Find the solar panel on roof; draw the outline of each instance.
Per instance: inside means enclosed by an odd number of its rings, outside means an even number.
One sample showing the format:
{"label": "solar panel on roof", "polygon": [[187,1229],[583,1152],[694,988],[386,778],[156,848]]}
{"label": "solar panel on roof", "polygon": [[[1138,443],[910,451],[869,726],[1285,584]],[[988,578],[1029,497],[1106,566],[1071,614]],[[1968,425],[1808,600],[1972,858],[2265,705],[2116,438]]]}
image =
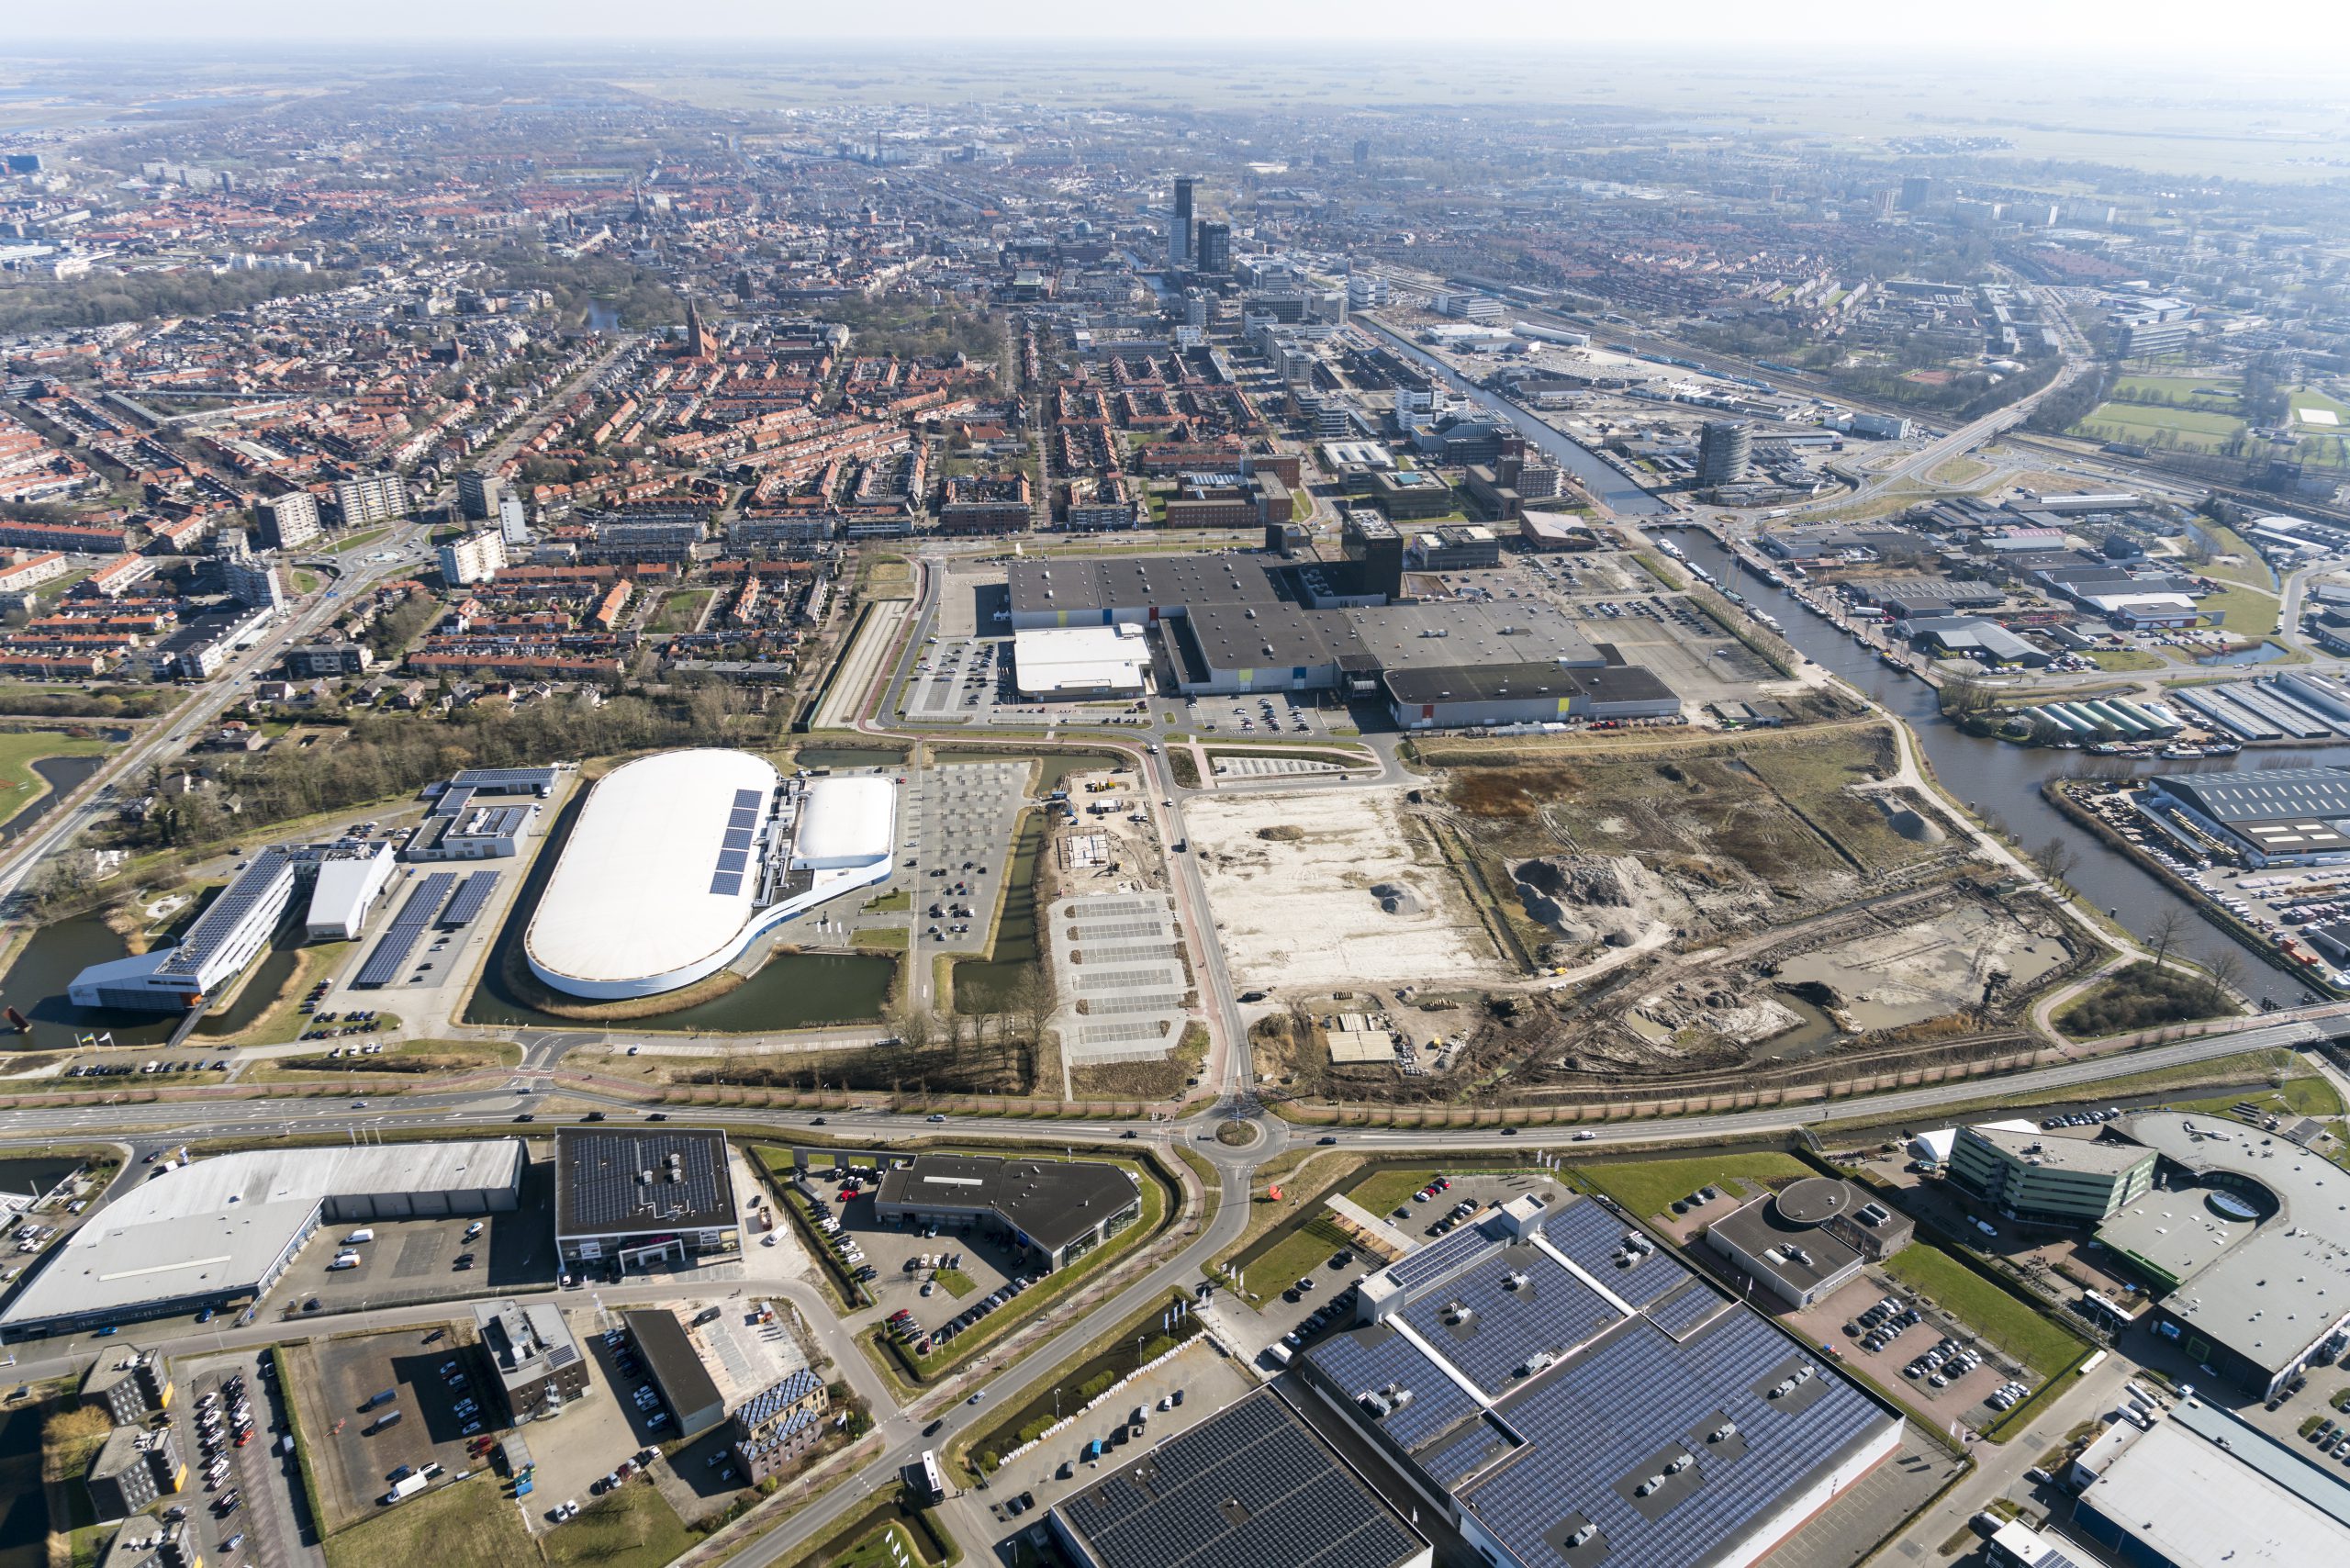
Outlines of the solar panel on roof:
{"label": "solar panel on roof", "polygon": [[712,876],[709,890],[713,896],[734,897],[740,894],[744,879],[740,873],[721,872]]}
{"label": "solar panel on roof", "polygon": [[263,851],[214,900],[185,937],[158,967],[162,974],[193,974],[214,954],[252,910],[275,886],[289,858],[283,850],[274,847]]}
{"label": "solar panel on roof", "polygon": [[746,851],[736,849],[722,850],[717,858],[717,869],[722,872],[743,872],[747,867],[748,856]]}
{"label": "solar panel on roof", "polygon": [[1633,1228],[1610,1210],[1589,1199],[1576,1198],[1566,1203],[1545,1216],[1541,1235],[1561,1252],[1636,1309],[1659,1299],[1689,1277],[1687,1270],[1660,1249],[1619,1265],[1627,1234]]}
{"label": "solar panel on roof", "polygon": [[765,799],[764,793],[758,790],[740,789],[733,792],[733,804],[735,809],[748,808],[756,809]]}

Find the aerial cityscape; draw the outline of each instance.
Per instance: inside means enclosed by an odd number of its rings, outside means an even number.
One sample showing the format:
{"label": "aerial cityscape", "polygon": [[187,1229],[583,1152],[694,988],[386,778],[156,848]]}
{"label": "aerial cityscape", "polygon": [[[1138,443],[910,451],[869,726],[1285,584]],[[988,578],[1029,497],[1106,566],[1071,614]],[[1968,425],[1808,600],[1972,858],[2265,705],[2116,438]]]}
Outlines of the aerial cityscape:
{"label": "aerial cityscape", "polygon": [[1715,0],[1680,19],[1211,4],[1193,19],[935,4],[811,17],[735,3],[418,6],[384,17],[129,0],[119,17],[47,17],[0,56],[0,1568],[2309,1568],[2350,1561],[2350,122],[2340,23],[2311,13],[2284,58],[2118,5],[1885,18],[1815,48]]}

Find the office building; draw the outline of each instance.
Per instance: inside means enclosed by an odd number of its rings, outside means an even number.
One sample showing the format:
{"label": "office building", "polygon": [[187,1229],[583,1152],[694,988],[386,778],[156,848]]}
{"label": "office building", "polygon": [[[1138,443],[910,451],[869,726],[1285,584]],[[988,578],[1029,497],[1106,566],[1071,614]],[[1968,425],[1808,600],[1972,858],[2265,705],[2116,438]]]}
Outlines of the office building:
{"label": "office building", "polygon": [[1399,1516],[1276,1389],[1265,1388],[1082,1486],[1052,1507],[1048,1523],[1069,1562],[1087,1568],[1431,1568],[1434,1547]]}
{"label": "office building", "polygon": [[343,527],[349,530],[407,516],[410,509],[406,479],[398,473],[383,473],[354,477],[338,482],[334,487],[334,501]]}
{"label": "office building", "polygon": [[1371,161],[1371,143],[1368,139],[1359,139],[1355,140],[1352,151],[1353,162],[1356,167],[1360,168],[1368,166]]}
{"label": "office building", "polygon": [[221,558],[222,576],[228,594],[240,604],[269,611],[282,610],[285,601],[284,585],[274,563],[258,561],[248,555],[230,555]]}
{"label": "office building", "polygon": [[265,547],[285,550],[297,549],[319,536],[321,527],[318,497],[305,489],[257,500],[253,509],[258,532]]}
{"label": "office building", "polygon": [[2202,1115],[2154,1111],[2107,1125],[2159,1155],[2152,1188],[2109,1218],[2097,1231],[2108,1261],[2137,1274],[2158,1297],[2148,1316],[2151,1330],[2225,1382],[2266,1400],[2327,1355],[2350,1322],[2350,1215],[2340,1201],[2344,1172],[2328,1159],[2282,1137],[2258,1135],[2239,1125]]}
{"label": "office building", "polygon": [[1196,225],[1197,272],[1206,274],[1228,274],[1231,271],[1231,230],[1228,223],[1203,219]]}
{"label": "office building", "polygon": [[496,1372],[508,1420],[515,1425],[558,1416],[570,1403],[585,1396],[590,1388],[588,1366],[556,1305],[543,1303],[524,1308],[509,1298],[475,1303],[473,1308],[478,1343]]}
{"label": "office building", "polygon": [[148,1516],[129,1518],[107,1542],[94,1568],[206,1568],[200,1540],[189,1519],[163,1520]]}
{"label": "office building", "polygon": [[178,1452],[173,1429],[167,1427],[151,1430],[125,1424],[115,1428],[92,1460],[84,1480],[95,1517],[101,1521],[126,1518],[184,1488],[187,1470]]}
{"label": "office building", "polygon": [[1170,270],[1179,270],[1191,265],[1193,260],[1193,178],[1184,174],[1174,179],[1168,243],[1168,265]]}
{"label": "office building", "polygon": [[396,866],[391,845],[383,839],[370,842],[345,842],[328,848],[318,859],[306,919],[306,931],[309,940],[352,941],[362,934],[371,911],[388,885]]}
{"label": "office building", "polygon": [[923,1153],[885,1170],[876,1193],[875,1212],[879,1220],[990,1231],[1024,1253],[1027,1265],[1046,1273],[1069,1265],[1140,1217],[1141,1194],[1132,1175],[1105,1162]]}
{"label": "office building", "polygon": [[1758,1196],[1707,1227],[1705,1239],[1740,1276],[1758,1283],[1785,1307],[1800,1308],[1828,1298],[1859,1275],[1865,1263],[1881,1261],[1914,1238],[1914,1224],[1846,1181],[1823,1176],[1800,1179],[1780,1192]]}
{"label": "office building", "polygon": [[1952,1182],[1994,1214],[2024,1223],[2093,1228],[2145,1193],[2152,1185],[2156,1160],[2154,1149],[2132,1143],[1985,1126],[1961,1126],[1953,1140],[1946,1175]]}
{"label": "office building", "polygon": [[504,535],[499,529],[484,528],[440,546],[437,554],[443,580],[452,587],[469,585],[494,577],[508,563]]}
{"label": "office building", "polygon": [[108,1352],[85,1373],[79,1394],[84,1404],[106,1408],[115,1426],[139,1426],[170,1407],[174,1390],[167,1363],[161,1356],[127,1347]]}
{"label": "office building", "polygon": [[763,1389],[732,1414],[732,1445],[742,1484],[755,1486],[767,1478],[797,1467],[829,1428],[830,1394],[825,1382],[811,1370],[802,1367]]}
{"label": "office building", "polygon": [[1738,483],[1747,477],[1751,466],[1751,438],[1750,426],[1740,421],[1716,420],[1705,423],[1700,435],[1696,480],[1699,487],[1712,487]]}
{"label": "office building", "polygon": [[288,647],[283,658],[283,668],[288,680],[341,677],[364,673],[374,662],[371,650],[364,644],[349,643],[328,643]]}
{"label": "office building", "polygon": [[556,1133],[555,1238],[558,1255],[565,1269],[620,1271],[658,1264],[672,1267],[740,1256],[742,1234],[724,1134],[719,1130],[685,1128],[632,1129],[565,1126]]}
{"label": "office building", "polygon": [[498,508],[499,528],[509,547],[510,559],[514,551],[529,543],[529,532],[525,507],[520,497],[509,494],[500,497]]}
{"label": "office building", "polygon": [[458,496],[464,516],[470,520],[493,521],[498,520],[504,497],[504,482],[498,475],[480,470],[466,470],[460,475],[458,480]]}
{"label": "office building", "polygon": [[1401,597],[1405,552],[1404,535],[1381,513],[1366,509],[1350,509],[1345,513],[1341,532],[1341,547],[1345,559],[1354,566],[1357,588],[1392,601]]}
{"label": "office building", "polygon": [[1831,1360],[1695,1275],[1599,1200],[1569,1195],[1551,1205],[1531,1193],[1516,1197],[1362,1279],[1355,1327],[1324,1340],[1302,1356],[1304,1386],[1369,1443],[1414,1496],[1494,1568],[1751,1568],[1900,1450],[1905,1423],[1885,1404],[1843,1376]]}
{"label": "office building", "polygon": [[146,1012],[172,1012],[193,1006],[233,980],[269,942],[292,899],[297,880],[297,860],[285,848],[273,846],[258,853],[206,910],[176,946],[91,965],[79,972],[69,986],[69,999],[77,1007],[115,1008]]}

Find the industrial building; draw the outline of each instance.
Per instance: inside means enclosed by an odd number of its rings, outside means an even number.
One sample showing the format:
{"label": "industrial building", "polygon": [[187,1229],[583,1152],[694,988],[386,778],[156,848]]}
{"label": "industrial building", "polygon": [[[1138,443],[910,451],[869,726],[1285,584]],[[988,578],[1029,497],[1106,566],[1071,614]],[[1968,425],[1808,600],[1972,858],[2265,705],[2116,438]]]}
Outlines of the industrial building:
{"label": "industrial building", "polygon": [[1392,1465],[1416,1507],[1432,1508],[1493,1568],[1749,1568],[1901,1448],[1902,1418],[1837,1371],[1831,1361],[1697,1277],[1598,1199],[1569,1197],[1554,1206],[1526,1193],[1363,1278],[1356,1327],[1317,1345],[1302,1359],[1306,1386]]}
{"label": "industrial building", "polygon": [[352,941],[362,934],[370,913],[384,892],[396,867],[390,844],[381,841],[338,845],[324,852],[318,862],[306,919],[307,935],[310,940]]}
{"label": "industrial building", "polygon": [[625,1312],[621,1316],[635,1350],[677,1423],[677,1439],[688,1441],[719,1426],[725,1417],[722,1396],[676,1313],[664,1307]]}
{"label": "industrial building", "polygon": [[589,1391],[588,1366],[557,1306],[542,1303],[524,1308],[509,1298],[474,1303],[472,1309],[478,1344],[489,1358],[499,1385],[509,1423],[517,1424],[554,1417]]}
{"label": "industrial building", "polygon": [[1433,1545],[1404,1522],[1276,1390],[1265,1388],[1073,1492],[1050,1510],[1049,1526],[1069,1561],[1085,1568],[1255,1568],[1294,1564],[1301,1568],[1431,1568]]}
{"label": "industrial building", "polygon": [[199,1534],[190,1519],[164,1520],[150,1516],[136,1516],[126,1520],[122,1528],[114,1534],[96,1561],[94,1568],[206,1568]]}
{"label": "industrial building", "polygon": [[531,918],[524,938],[524,957],[536,978],[565,994],[604,1000],[650,995],[685,986],[722,969],[774,927],[846,892],[886,879],[893,868],[896,787],[885,777],[847,777],[784,781],[766,759],[736,750],[705,749],[666,753],[623,764],[594,785]]}
{"label": "industrial building", "polygon": [[503,857],[515,856],[536,827],[541,807],[537,799],[508,793],[496,793],[469,785],[451,784],[439,790],[428,813],[401,847],[401,857],[412,863]]}
{"label": "industrial building", "polygon": [[2152,1185],[2156,1159],[2154,1150],[2137,1144],[1984,1125],[1959,1127],[1953,1142],[1945,1172],[1947,1179],[1983,1205],[2004,1217],[2024,1223],[2092,1228],[2145,1193]]}
{"label": "industrial building", "polygon": [[2322,1455],[2281,1440],[2232,1412],[2199,1399],[2183,1399],[2165,1412],[2112,1424],[2078,1456],[2065,1478],[2078,1494],[2064,1532],[2134,1568],[2292,1568],[2350,1561],[2350,1482]]}
{"label": "industrial building", "polygon": [[1211,555],[1015,563],[1011,573],[1012,620],[1017,633],[1037,628],[1155,626],[1181,692],[1196,696],[1272,691],[1331,691],[1351,699],[1382,699],[1399,727],[1422,728],[1671,717],[1681,711],[1680,697],[1651,672],[1594,644],[1559,611],[1539,603],[1467,600],[1399,604],[1407,546],[1402,533],[1380,518],[1349,513],[1346,525],[1347,560],[1290,564],[1270,556]]}
{"label": "industrial building", "polygon": [[884,1169],[874,1198],[877,1219],[961,1228],[984,1227],[1021,1250],[1040,1272],[1065,1267],[1140,1217],[1141,1193],[1133,1175],[1107,1162],[924,1153]]}
{"label": "industrial building", "polygon": [[1831,1295],[1859,1275],[1865,1264],[1881,1261],[1908,1245],[1914,1236],[1914,1223],[1848,1182],[1830,1176],[1801,1178],[1779,1192],[1758,1196],[1707,1227],[1705,1238],[1732,1267],[1789,1308],[1807,1307]]}
{"label": "industrial building", "polygon": [[2277,1135],[2210,1116],[2156,1111],[2109,1124],[2159,1156],[2151,1188],[2108,1220],[2096,1233],[2109,1257],[2140,1275],[2159,1295],[2149,1316],[2153,1333],[2178,1343],[2190,1358],[2258,1397],[2269,1397],[2322,1358],[2319,1351],[2350,1325],[2350,1215],[2342,1204],[2343,1171],[2329,1160]]}
{"label": "industrial building", "polygon": [[565,1126],[556,1133],[555,1216],[557,1251],[566,1269],[687,1267],[707,1259],[739,1256],[743,1237],[723,1133],[714,1129]]}
{"label": "industrial building", "polygon": [[1071,700],[1140,697],[1146,689],[1152,658],[1141,627],[1123,623],[1104,626],[1031,629],[1014,633],[1013,669],[1018,690],[1024,697],[1041,700]]}
{"label": "industrial building", "polygon": [[234,980],[268,944],[292,902],[297,879],[297,857],[285,847],[269,847],[253,856],[241,872],[219,893],[176,946],[91,965],[79,972],[68,987],[69,1001],[78,1007],[166,1012],[196,1006]]}
{"label": "industrial building", "polygon": [[2350,770],[2323,766],[2201,774],[2165,775],[2147,778],[2136,800],[2139,809],[2173,835],[2199,832],[2239,856],[2249,868],[2333,863],[2350,858]]}
{"label": "industrial building", "polygon": [[259,1300],[276,1282],[320,1225],[501,1213],[517,1210],[525,1157],[520,1141],[501,1139],[393,1146],[263,1149],[222,1155],[168,1169],[93,1212],[43,1262],[0,1315],[0,1337],[21,1338]]}

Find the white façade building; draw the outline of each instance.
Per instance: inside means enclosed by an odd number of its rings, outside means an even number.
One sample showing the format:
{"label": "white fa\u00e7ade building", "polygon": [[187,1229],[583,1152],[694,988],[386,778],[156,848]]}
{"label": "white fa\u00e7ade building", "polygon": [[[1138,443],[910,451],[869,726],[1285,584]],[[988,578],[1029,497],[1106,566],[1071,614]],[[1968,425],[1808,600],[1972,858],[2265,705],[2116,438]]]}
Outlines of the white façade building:
{"label": "white fa\u00e7ade building", "polygon": [[625,764],[597,783],[589,794],[525,931],[525,957],[534,976],[555,991],[592,1000],[652,995],[684,986],[721,969],[772,928],[845,892],[887,879],[893,868],[895,786],[888,777],[845,777],[787,781],[763,758],[735,750],[704,749],[661,754]]}

